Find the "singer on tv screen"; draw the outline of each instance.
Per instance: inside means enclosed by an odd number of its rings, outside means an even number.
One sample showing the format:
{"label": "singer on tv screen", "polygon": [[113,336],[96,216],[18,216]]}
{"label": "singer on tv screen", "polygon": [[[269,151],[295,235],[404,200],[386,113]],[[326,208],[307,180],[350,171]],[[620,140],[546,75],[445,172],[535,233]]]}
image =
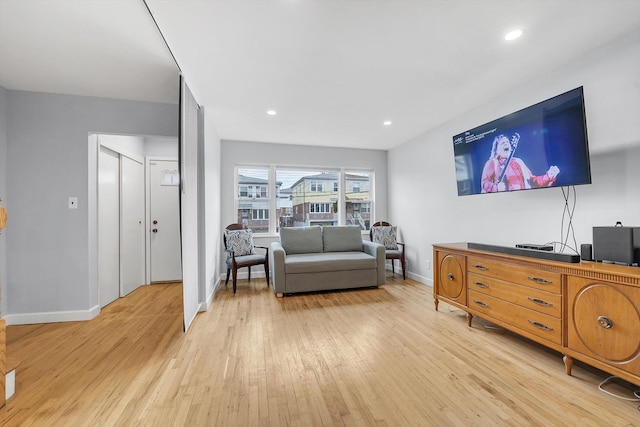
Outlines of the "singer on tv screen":
{"label": "singer on tv screen", "polygon": [[518,133],[514,133],[510,140],[505,134],[500,134],[494,138],[489,159],[484,166],[481,180],[482,192],[510,191],[549,186],[553,185],[560,171],[558,167],[553,164],[543,175],[534,175],[521,158],[514,156],[519,143],[520,136]]}

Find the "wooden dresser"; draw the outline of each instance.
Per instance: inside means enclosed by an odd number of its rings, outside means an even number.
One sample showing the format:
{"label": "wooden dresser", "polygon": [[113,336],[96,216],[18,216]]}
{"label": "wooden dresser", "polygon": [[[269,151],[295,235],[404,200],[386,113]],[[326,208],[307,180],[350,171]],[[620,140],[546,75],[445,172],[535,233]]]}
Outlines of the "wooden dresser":
{"label": "wooden dresser", "polygon": [[469,326],[474,316],[478,316],[564,354],[565,372],[570,375],[574,358],[640,386],[640,268],[590,262],[569,263],[469,248],[468,243],[434,244],[434,300],[436,311],[440,300],[467,312]]}

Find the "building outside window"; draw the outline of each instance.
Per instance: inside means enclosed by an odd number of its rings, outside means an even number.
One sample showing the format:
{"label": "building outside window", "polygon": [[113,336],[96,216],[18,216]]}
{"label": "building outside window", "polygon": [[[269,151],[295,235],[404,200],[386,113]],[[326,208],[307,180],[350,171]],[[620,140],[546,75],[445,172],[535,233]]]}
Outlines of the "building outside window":
{"label": "building outside window", "polygon": [[345,204],[346,224],[353,225],[358,225],[364,230],[368,230],[371,224],[371,173],[353,172],[345,172],[345,186],[347,190],[344,195]]}
{"label": "building outside window", "polygon": [[[237,198],[237,222],[241,223],[252,230],[255,233],[269,233],[269,219],[270,201],[268,173],[269,173],[269,168],[237,168],[237,183],[238,187]],[[276,186],[276,191],[280,190]]]}
{"label": "building outside window", "polygon": [[[237,186],[236,201],[238,220],[257,233],[278,232],[281,227],[293,227],[319,225],[357,225],[363,230],[367,230],[371,222],[372,199],[371,192],[373,172],[346,172],[342,170],[297,169],[273,166],[266,167],[237,167],[236,172]],[[269,176],[275,177],[275,185],[269,182]]]}

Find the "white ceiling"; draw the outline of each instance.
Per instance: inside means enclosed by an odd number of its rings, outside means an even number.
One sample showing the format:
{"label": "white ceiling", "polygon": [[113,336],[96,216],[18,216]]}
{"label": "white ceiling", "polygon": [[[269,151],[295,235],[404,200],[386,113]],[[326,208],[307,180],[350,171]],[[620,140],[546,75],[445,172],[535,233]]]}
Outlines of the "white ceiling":
{"label": "white ceiling", "polygon": [[[342,0],[146,0],[198,103],[204,106],[222,139],[381,149],[390,148],[623,35],[640,28],[640,0]],[[142,0],[0,0],[0,86],[11,89],[175,103],[178,97],[177,68]],[[504,42],[504,33],[518,26],[525,34],[515,42]],[[275,117],[265,114],[270,107],[279,111]],[[392,126],[382,126],[384,120],[392,120]]]}

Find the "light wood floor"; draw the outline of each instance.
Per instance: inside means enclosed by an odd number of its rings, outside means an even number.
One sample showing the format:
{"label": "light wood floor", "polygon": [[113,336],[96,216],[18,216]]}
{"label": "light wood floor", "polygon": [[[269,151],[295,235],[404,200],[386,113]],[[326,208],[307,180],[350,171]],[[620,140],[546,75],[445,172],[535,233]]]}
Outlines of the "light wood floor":
{"label": "light wood floor", "polygon": [[[262,279],[239,282],[237,295],[222,287],[208,312],[199,314],[187,334],[182,334],[181,291],[180,285],[149,285],[109,305],[96,319],[86,322],[15,326],[7,327],[8,354],[21,360],[17,376],[17,393],[0,412],[0,426],[343,426],[485,426],[489,425],[600,426],[640,425],[639,404],[620,400],[598,391],[597,384],[608,375],[576,362],[572,376],[565,376],[561,356],[477,319],[469,329],[464,313],[443,303],[435,313],[431,287],[389,275],[387,284],[382,288],[292,296],[277,299]],[[610,389],[631,396],[628,387],[615,386]]]}

